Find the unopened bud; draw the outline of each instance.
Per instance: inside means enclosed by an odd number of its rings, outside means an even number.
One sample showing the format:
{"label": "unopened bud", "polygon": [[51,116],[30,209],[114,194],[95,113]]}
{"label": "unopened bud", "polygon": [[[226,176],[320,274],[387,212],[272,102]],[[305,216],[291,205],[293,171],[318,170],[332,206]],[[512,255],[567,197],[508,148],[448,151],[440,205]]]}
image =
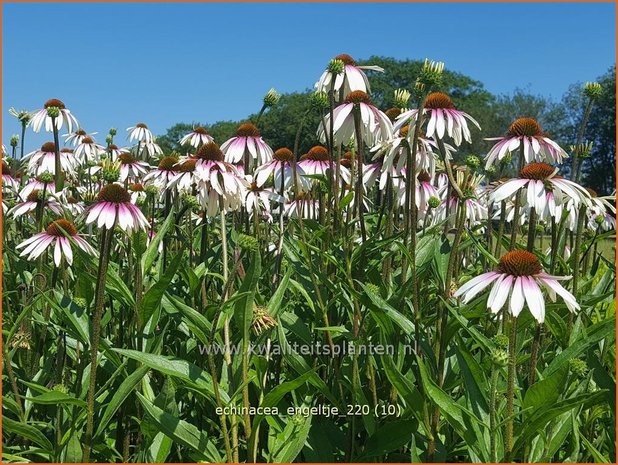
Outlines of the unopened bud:
{"label": "unopened bud", "polygon": [[344,70],[345,64],[342,60],[336,59],[332,59],[329,63],[328,67],[328,71],[334,74],[341,74]]}
{"label": "unopened bud", "polygon": [[266,107],[271,107],[275,105],[280,101],[281,95],[273,88],[271,88],[266,94],[263,99],[263,102]]}

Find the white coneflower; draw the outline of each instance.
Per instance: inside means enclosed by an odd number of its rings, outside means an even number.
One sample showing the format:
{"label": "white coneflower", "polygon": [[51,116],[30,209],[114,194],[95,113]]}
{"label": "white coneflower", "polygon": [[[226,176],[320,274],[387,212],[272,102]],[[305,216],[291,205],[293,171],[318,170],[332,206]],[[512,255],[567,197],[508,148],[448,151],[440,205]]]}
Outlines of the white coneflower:
{"label": "white coneflower", "polygon": [[98,132],[94,132],[90,134],[80,128],[67,134],[63,134],[63,137],[65,137],[65,144],[71,144],[75,147],[82,143],[83,138],[88,137],[94,140],[94,136]]}
{"label": "white coneflower", "polygon": [[181,138],[178,142],[182,145],[187,144],[195,148],[199,148],[200,146],[214,141],[213,137],[209,135],[207,130],[203,127],[197,126],[190,132]]}
{"label": "white coneflower", "polygon": [[159,162],[157,168],[151,171],[143,177],[143,183],[156,185],[159,189],[166,189],[171,180],[178,174],[176,167],[178,160],[176,157],[170,156],[162,158]]}
{"label": "white coneflower", "polygon": [[[429,138],[432,137],[443,139],[446,134],[452,138],[455,145],[459,146],[463,140],[471,143],[471,134],[468,125],[468,120],[480,129],[478,122],[468,114],[456,108],[450,97],[444,93],[434,92],[427,96],[423,110],[423,114],[427,114],[429,117],[424,135]],[[417,108],[402,113],[397,118],[395,125],[395,130],[407,124],[413,125],[410,120],[415,122],[419,112]],[[412,134],[407,135],[410,138]]]}
{"label": "white coneflower", "polygon": [[2,191],[5,192],[11,191],[15,191],[19,188],[20,182],[16,177],[14,177],[11,169],[9,165],[2,159]]}
{"label": "white coneflower", "polygon": [[172,189],[178,192],[185,193],[190,193],[193,187],[197,182],[198,180],[195,174],[197,159],[190,158],[180,161],[172,167],[175,174],[170,177],[166,189]]}
{"label": "white coneflower", "polygon": [[[48,172],[55,176],[55,155],[56,147],[54,142],[46,142],[39,149],[29,153],[24,157],[24,161],[28,161],[28,171],[32,174],[39,175],[45,172]],[[68,173],[72,172],[75,167],[75,158],[68,153],[60,151],[59,153],[60,161],[61,170]]]}
{"label": "white coneflower", "polygon": [[55,192],[55,184],[53,179],[45,179],[50,176],[49,174],[45,175],[44,175],[29,179],[28,181],[19,193],[19,197],[23,199],[28,197],[32,191],[37,190],[42,191],[47,190],[47,192]]}
{"label": "white coneflower", "polygon": [[[60,204],[55,199],[49,195],[47,195],[43,199],[43,191],[39,190],[33,190],[20,202],[15,205],[12,209],[8,211],[8,214],[16,218],[27,213],[34,211],[39,207],[48,208],[56,215],[60,215],[62,211]],[[49,190],[45,192],[49,194]]]}
{"label": "white coneflower", "polygon": [[[333,120],[334,142],[337,144],[345,144],[354,139],[356,143],[355,111],[359,111],[361,138],[369,148],[382,141],[388,140],[393,137],[393,126],[388,116],[372,104],[368,94],[362,91],[351,91],[346,97],[343,104],[338,106],[333,113]],[[330,113],[320,123],[318,130],[318,136],[321,142],[325,143],[327,131],[330,129]]]}
{"label": "white coneflower", "polygon": [[128,138],[130,142],[133,141],[140,143],[145,143],[143,142],[149,143],[153,141],[153,136],[151,132],[148,128],[146,124],[142,123],[137,123],[135,126],[127,128],[127,130],[129,133]]}
{"label": "white coneflower", "polygon": [[286,217],[290,217],[310,219],[317,219],[319,214],[318,202],[312,198],[309,193],[299,193],[297,197],[292,197],[285,205],[284,210],[284,214]]}
{"label": "white coneflower", "polygon": [[91,162],[97,162],[101,154],[105,152],[105,148],[95,142],[93,138],[89,136],[84,136],[79,143],[74,150],[74,155],[79,159],[82,164],[87,164]]}
{"label": "white coneflower", "polygon": [[[314,146],[309,150],[307,154],[303,155],[297,165],[297,166],[301,168],[303,173],[307,175],[326,175],[329,169],[333,168],[333,163],[327,149],[322,146]],[[311,183],[313,184],[316,180],[312,178]]]}
{"label": "white coneflower", "polygon": [[73,262],[73,254],[71,246],[72,241],[82,250],[90,255],[96,255],[95,249],[88,244],[85,239],[78,235],[76,227],[71,221],[64,219],[58,219],[49,224],[45,231],[35,235],[16,246],[16,250],[24,249],[20,254],[22,257],[27,255],[27,260],[34,260],[46,251],[48,247],[53,246],[54,250],[54,265],[59,268],[63,257],[70,266]]}
{"label": "white coneflower", "polygon": [[[31,113],[31,125],[34,132],[38,133],[44,122],[46,131],[51,132],[53,129],[53,121],[55,118],[55,125],[57,130],[60,130],[65,123],[70,133],[72,131],[74,126],[79,128],[79,124],[76,119],[66,107],[62,101],[58,99],[51,99],[44,103],[44,108]],[[54,117],[50,116],[50,112],[55,113],[50,109],[57,109],[57,116]]]}
{"label": "white coneflower", "polygon": [[498,313],[509,299],[508,310],[513,316],[517,317],[526,304],[535,319],[540,323],[544,322],[545,314],[545,303],[541,289],[545,288],[551,300],[555,302],[557,294],[561,296],[570,312],[574,312],[580,308],[573,295],[561,286],[558,281],[570,279],[570,276],[564,277],[552,276],[544,273],[538,258],[533,253],[522,250],[516,250],[506,253],[500,260],[497,270],[479,275],[467,282],[455,292],[454,297],[462,297],[464,304],[468,302],[492,283],[494,284],[487,300],[487,307],[494,313]]}
{"label": "white coneflower", "polygon": [[97,196],[96,202],[85,211],[86,216],[86,225],[96,221],[99,228],[111,229],[116,225],[129,233],[137,229],[146,230],[149,225],[141,210],[131,202],[131,196],[128,191],[118,184],[108,184],[101,189]]}
{"label": "white coneflower", "polygon": [[240,207],[241,203],[241,196],[245,182],[233,165],[224,161],[224,155],[222,151],[216,143],[212,142],[200,147],[195,155],[196,160],[195,175],[199,179],[198,192],[198,198],[203,207],[206,209],[209,216],[213,216],[219,212],[220,206],[219,195],[223,200],[225,210],[234,210]]}
{"label": "white coneflower", "polygon": [[[294,170],[292,165],[295,161],[295,157],[292,151],[286,148],[280,148],[274,152],[272,161],[266,163],[258,167],[255,172],[255,180],[259,185],[263,185],[270,176],[273,175],[273,185],[277,191],[280,191],[282,182],[282,167],[283,169],[283,181],[284,189],[290,189],[294,184],[293,173]],[[296,170],[298,186],[301,191],[308,188],[309,182],[302,176],[304,173],[302,167],[297,165]]]}
{"label": "white coneflower", "polygon": [[[315,85],[316,90],[320,92],[329,93],[331,89],[338,94],[342,90],[344,95],[356,90],[366,92],[370,92],[370,87],[368,79],[363,70],[369,70],[383,72],[384,69],[375,65],[358,65],[354,59],[348,54],[340,54],[333,59],[318,81]],[[335,74],[334,81],[332,75]]]}
{"label": "white coneflower", "polygon": [[246,185],[243,185],[243,191],[241,195],[242,201],[246,209],[252,217],[255,211],[261,213],[265,211],[270,215],[271,211],[271,203],[274,202],[280,204],[284,203],[285,199],[271,188],[266,188],[254,179],[252,175],[245,175]]}
{"label": "white coneflower", "polygon": [[273,150],[263,140],[257,127],[251,123],[243,123],[238,128],[236,132],[236,136],[229,139],[221,145],[221,150],[225,155],[225,160],[229,163],[237,163],[243,160],[246,153],[249,153],[252,159],[256,160],[259,165],[264,164],[272,160]]}
{"label": "white coneflower", "polygon": [[131,153],[124,153],[120,154],[118,158],[120,162],[120,172],[119,181],[123,182],[129,178],[138,178],[143,175],[147,173],[150,167],[148,163],[137,160]]}
{"label": "white coneflower", "polygon": [[528,163],[537,161],[541,162],[556,163],[561,163],[563,159],[568,158],[568,155],[557,143],[545,136],[538,122],[533,118],[519,118],[510,125],[506,136],[497,138],[488,138],[485,140],[496,140],[498,141],[487,154],[486,159],[486,168],[488,168],[498,161],[499,162],[508,154],[517,150],[523,145],[524,160]]}
{"label": "white coneflower", "polygon": [[584,188],[573,182],[556,175],[559,170],[546,163],[540,162],[526,164],[521,171],[519,177],[508,180],[495,189],[490,196],[490,200],[497,203],[512,196],[521,189],[526,189],[527,193],[526,197],[527,205],[534,208],[539,212],[544,210],[548,199],[546,194],[550,187],[556,204],[561,204],[570,198],[574,200],[576,204],[583,201],[588,202],[590,198],[589,194]]}

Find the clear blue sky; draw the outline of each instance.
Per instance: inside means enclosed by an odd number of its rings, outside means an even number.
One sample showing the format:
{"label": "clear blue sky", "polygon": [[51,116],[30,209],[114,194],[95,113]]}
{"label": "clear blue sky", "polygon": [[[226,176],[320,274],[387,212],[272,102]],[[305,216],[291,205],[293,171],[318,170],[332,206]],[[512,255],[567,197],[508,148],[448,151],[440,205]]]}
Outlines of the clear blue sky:
{"label": "clear blue sky", "polygon": [[[118,127],[121,144],[125,142],[125,129],[137,122],[146,122],[156,135],[177,122],[204,122],[241,118],[260,109],[262,95],[272,86],[281,92],[301,91],[313,85],[332,56],[345,52],[359,59],[375,55],[419,59],[428,58],[445,61],[447,68],[481,80],[492,93],[511,93],[517,86],[558,100],[572,82],[593,80],[615,63],[615,4],[600,3],[584,4],[415,4],[194,4],[128,4],[108,3],[25,4],[3,3],[2,54],[2,142],[20,129],[15,119],[7,113],[8,108],[39,109],[48,98],[61,98],[88,132],[98,131],[97,141],[102,142],[109,127]],[[26,142],[26,150],[50,138],[44,135],[33,137],[30,130]]]}

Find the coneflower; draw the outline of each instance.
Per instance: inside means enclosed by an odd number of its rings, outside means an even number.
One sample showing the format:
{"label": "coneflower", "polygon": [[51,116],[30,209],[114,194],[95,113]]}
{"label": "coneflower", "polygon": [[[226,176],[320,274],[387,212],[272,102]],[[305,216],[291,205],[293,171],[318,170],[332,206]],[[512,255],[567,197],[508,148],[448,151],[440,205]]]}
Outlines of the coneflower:
{"label": "coneflower", "polygon": [[203,127],[197,126],[190,132],[181,138],[178,142],[182,145],[187,144],[195,148],[199,148],[200,146],[214,141],[213,136],[209,135],[207,130]]}
{"label": "coneflower", "polygon": [[[221,150],[225,155],[225,160],[229,163],[238,163],[245,158],[245,163],[250,160],[245,156],[248,154],[252,160],[257,160],[258,165],[261,165],[271,161],[273,156],[273,151],[269,145],[264,142],[257,127],[251,123],[243,123],[238,128],[236,132],[236,136],[229,139],[221,145]],[[249,171],[246,165],[244,170]]]}
{"label": "coneflower", "polygon": [[46,251],[48,247],[53,246],[54,250],[54,262],[57,267],[60,266],[63,256],[70,266],[73,262],[73,254],[71,246],[72,241],[83,251],[91,255],[96,255],[96,251],[81,237],[78,234],[75,225],[70,221],[66,219],[58,219],[49,224],[45,231],[35,235],[16,246],[16,249],[24,249],[19,256],[27,256],[27,260],[34,260]]}
{"label": "coneflower", "polygon": [[45,129],[48,133],[54,130],[59,131],[65,123],[68,128],[69,132],[71,132],[74,126],[79,128],[79,124],[76,119],[66,107],[64,103],[58,99],[51,99],[45,102],[43,109],[34,111],[31,115],[31,125],[34,132],[38,133],[43,125],[45,123]]}
{"label": "coneflower", "polygon": [[84,212],[87,213],[86,224],[92,223],[96,221],[99,228],[111,229],[117,224],[120,228],[130,233],[139,229],[144,230],[148,227],[148,223],[140,209],[131,202],[131,196],[128,191],[118,184],[108,184],[101,189],[97,196],[96,202]]}
{"label": "coneflower", "polygon": [[505,137],[489,138],[485,140],[496,140],[498,141],[487,154],[485,159],[487,168],[500,161],[510,153],[522,148],[523,154],[526,163],[537,162],[560,163],[569,156],[558,144],[546,136],[538,122],[533,118],[526,117],[515,120],[510,126]]}
{"label": "coneflower", "polygon": [[[28,171],[33,174],[38,175],[48,172],[56,176],[56,158],[57,148],[54,142],[45,142],[39,149],[29,153],[24,157],[24,161],[28,161]],[[72,172],[75,167],[74,158],[65,152],[59,152],[60,168],[63,171],[68,173]]]}

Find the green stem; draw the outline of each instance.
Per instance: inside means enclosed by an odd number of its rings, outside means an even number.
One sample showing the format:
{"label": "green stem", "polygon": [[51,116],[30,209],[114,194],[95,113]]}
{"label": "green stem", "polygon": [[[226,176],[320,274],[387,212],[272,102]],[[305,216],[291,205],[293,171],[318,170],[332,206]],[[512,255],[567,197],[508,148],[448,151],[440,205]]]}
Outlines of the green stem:
{"label": "green stem", "polygon": [[101,234],[101,239],[102,249],[100,254],[95,296],[95,312],[92,324],[93,332],[91,342],[91,352],[90,375],[89,386],[87,400],[87,423],[84,438],[83,454],[82,459],[85,464],[89,462],[92,445],[92,436],[94,424],[94,415],[97,367],[98,363],[98,350],[101,326],[101,320],[104,308],[105,288],[106,278],[111,249],[111,245],[113,238],[113,229],[102,229]]}
{"label": "green stem", "polygon": [[516,373],[516,354],[517,332],[517,317],[511,316],[511,322],[509,332],[509,342],[508,351],[509,355],[508,362],[507,399],[507,411],[506,413],[507,419],[505,435],[505,458],[510,461],[513,448],[513,439],[514,417],[513,419],[514,405],[515,377]]}

